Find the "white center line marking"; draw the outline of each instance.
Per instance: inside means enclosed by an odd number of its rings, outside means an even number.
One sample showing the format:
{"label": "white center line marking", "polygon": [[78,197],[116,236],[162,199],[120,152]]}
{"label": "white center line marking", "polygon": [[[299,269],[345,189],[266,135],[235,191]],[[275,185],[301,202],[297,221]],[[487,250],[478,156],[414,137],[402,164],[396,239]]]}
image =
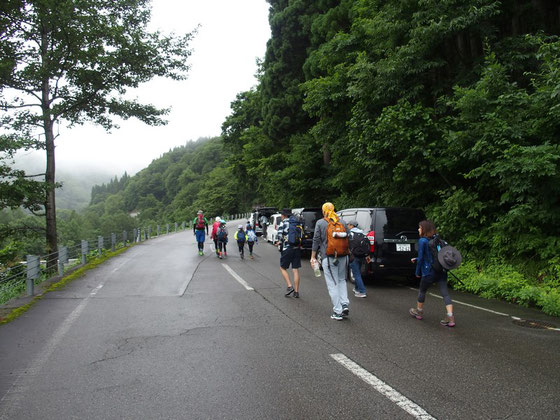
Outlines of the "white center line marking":
{"label": "white center line marking", "polygon": [[222,265],[235,279],[249,291],[253,291],[255,290],[251,287],[250,287],[248,283],[244,280],[232,269],[226,264],[222,263]]}
{"label": "white center line marking", "polygon": [[427,420],[435,418],[415,403],[363,368],[344,355],[344,354],[330,354],[333,359],[345,367],[352,373],[370,385],[374,387],[374,389],[395,403],[402,409],[417,419]]}

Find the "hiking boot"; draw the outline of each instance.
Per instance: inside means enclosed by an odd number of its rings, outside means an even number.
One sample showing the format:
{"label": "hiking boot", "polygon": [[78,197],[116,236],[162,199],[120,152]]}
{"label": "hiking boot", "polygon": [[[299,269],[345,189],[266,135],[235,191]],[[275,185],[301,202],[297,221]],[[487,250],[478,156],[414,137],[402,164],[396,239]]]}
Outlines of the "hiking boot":
{"label": "hiking boot", "polygon": [[343,316],[342,315],[335,312],[334,311],[330,317],[331,319],[336,320],[343,320]]}
{"label": "hiking boot", "polygon": [[348,316],[349,314],[349,308],[347,304],[343,304],[342,307],[342,316]]}
{"label": "hiking boot", "polygon": [[444,319],[440,321],[440,324],[446,326],[450,327],[454,327],[455,326],[455,322],[453,314],[452,316],[446,315]]}
{"label": "hiking boot", "polygon": [[295,291],[294,292],[293,297],[295,298],[299,298],[299,292]]}
{"label": "hiking boot", "polygon": [[364,293],[359,292],[355,292],[354,295],[356,297],[361,298],[365,298],[367,295]]}
{"label": "hiking boot", "polygon": [[414,308],[410,308],[409,310],[409,314],[419,320],[422,320],[423,318],[423,309]]}
{"label": "hiking boot", "polygon": [[287,292],[286,290],[285,296],[287,296],[287,297],[291,295],[291,294],[295,292],[294,288],[290,286],[291,287],[287,287]]}

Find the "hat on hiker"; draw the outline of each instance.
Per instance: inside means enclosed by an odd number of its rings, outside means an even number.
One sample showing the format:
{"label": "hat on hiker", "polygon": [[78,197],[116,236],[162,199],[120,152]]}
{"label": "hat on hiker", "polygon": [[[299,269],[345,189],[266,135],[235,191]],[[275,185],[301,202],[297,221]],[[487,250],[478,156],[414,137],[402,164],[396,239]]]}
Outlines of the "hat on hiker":
{"label": "hat on hiker", "polygon": [[282,209],[281,213],[282,215],[287,217],[291,216],[292,212],[291,209],[285,208],[283,209]]}
{"label": "hat on hiker", "polygon": [[455,248],[451,246],[445,246],[437,253],[438,260],[442,267],[447,270],[451,270],[456,268],[460,265],[462,261],[462,257],[459,251]]}
{"label": "hat on hiker", "polygon": [[353,219],[349,221],[348,220],[347,225],[351,225],[355,227],[358,227],[358,222],[354,219]]}

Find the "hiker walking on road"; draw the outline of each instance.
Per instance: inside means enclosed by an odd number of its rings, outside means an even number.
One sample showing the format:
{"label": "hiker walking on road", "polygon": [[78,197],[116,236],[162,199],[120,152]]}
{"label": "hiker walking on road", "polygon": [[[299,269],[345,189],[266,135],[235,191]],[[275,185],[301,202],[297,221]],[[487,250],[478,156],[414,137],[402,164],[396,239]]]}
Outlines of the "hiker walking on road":
{"label": "hiker walking on road", "polygon": [[[298,221],[292,214],[291,209],[283,209],[281,212],[281,223],[278,228],[276,246],[280,246],[281,253],[280,264],[281,273],[287,285],[287,290],[284,296],[290,296],[292,293],[294,298],[299,298],[299,286],[300,282],[299,269],[301,266],[301,244],[302,230],[300,224],[298,232]],[[287,271],[291,264],[293,274],[293,286],[288,271]]]}
{"label": "hiker walking on road", "polygon": [[431,221],[425,220],[420,222],[418,230],[420,237],[418,244],[418,257],[411,260],[416,263],[416,277],[421,278],[420,282],[416,308],[409,308],[410,315],[419,320],[423,319],[424,312],[423,307],[427,290],[433,283],[438,283],[446,308],[447,313],[444,319],[440,321],[443,326],[454,327],[455,323],[452,301],[447,286],[447,273],[445,270],[437,271],[433,268],[434,258],[429,246],[429,240],[434,238],[437,234],[435,226]]}
{"label": "hiker walking on road", "polygon": [[227,255],[228,232],[227,230],[226,223],[225,219],[220,221],[220,226],[217,232],[218,246],[218,257],[221,259],[228,256]]}
{"label": "hiker walking on road", "polygon": [[202,210],[197,211],[197,217],[193,221],[193,232],[196,237],[198,248],[198,252],[201,257],[203,254],[204,244],[205,238],[205,234],[208,234],[208,225],[209,225],[208,221],[204,216]]}
{"label": "hiker walking on road", "polygon": [[217,235],[218,229],[219,229],[221,220],[220,217],[216,217],[214,222],[212,226],[211,239],[213,240],[215,248],[216,255],[219,255],[218,239]]}
{"label": "hiker walking on road", "polygon": [[247,237],[247,242],[249,250],[250,258],[254,260],[253,253],[253,248],[256,243],[258,243],[258,238],[252,225],[248,225],[246,233]]}
{"label": "hiker walking on road", "polygon": [[344,221],[340,220],[334,210],[334,205],[328,202],[322,205],[322,211],[324,218],[317,221],[315,228],[310,262],[312,267],[319,262],[317,260],[318,251],[320,254],[320,259],[319,263],[322,265],[326,283],[333,307],[331,319],[337,320],[341,320],[349,314],[349,303],[346,280],[347,273],[349,248],[348,241],[348,229]]}
{"label": "hiker walking on road", "polygon": [[241,259],[244,259],[244,246],[246,241],[247,243],[247,237],[244,230],[243,231],[243,227],[240,223],[240,225],[238,225],[238,229],[234,235],[234,238],[237,242]]}
{"label": "hiker walking on road", "polygon": [[354,296],[360,298],[364,298],[367,296],[361,273],[362,265],[365,259],[369,263],[369,241],[362,230],[360,229],[356,220],[350,220],[347,224],[350,230],[349,237],[350,256],[349,257],[350,261],[349,265],[355,281]]}

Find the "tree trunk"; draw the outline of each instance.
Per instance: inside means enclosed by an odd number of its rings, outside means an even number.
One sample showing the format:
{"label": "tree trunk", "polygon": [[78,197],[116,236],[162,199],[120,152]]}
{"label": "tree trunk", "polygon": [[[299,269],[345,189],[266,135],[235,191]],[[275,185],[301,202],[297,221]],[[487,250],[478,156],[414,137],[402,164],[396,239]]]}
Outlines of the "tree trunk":
{"label": "tree trunk", "polygon": [[[47,187],[45,203],[46,223],[46,250],[49,255],[47,259],[47,271],[55,271],[57,268],[57,259],[58,255],[57,240],[56,212],[55,195],[55,147],[54,140],[55,140],[53,127],[54,123],[51,113],[50,94],[50,79],[46,70],[42,83],[42,95],[41,100],[42,108],[43,126],[45,137],[46,155],[46,170],[45,179]],[[41,36],[41,43],[42,63],[44,68],[48,68],[49,30],[43,25]]]}

